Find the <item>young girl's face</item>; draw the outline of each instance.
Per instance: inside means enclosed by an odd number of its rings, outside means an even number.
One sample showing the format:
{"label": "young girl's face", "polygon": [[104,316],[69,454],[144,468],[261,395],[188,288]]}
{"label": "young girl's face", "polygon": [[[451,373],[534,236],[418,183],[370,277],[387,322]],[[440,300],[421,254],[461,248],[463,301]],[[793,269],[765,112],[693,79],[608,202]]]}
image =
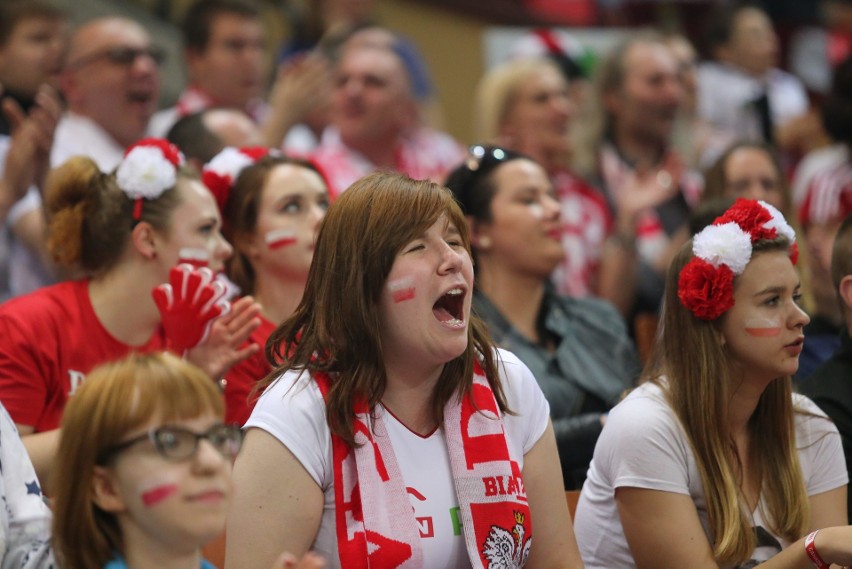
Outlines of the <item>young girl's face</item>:
{"label": "young girl's face", "polygon": [[181,197],[181,202],[172,213],[169,230],[157,233],[157,256],[165,274],[164,283],[167,279],[169,270],[180,262],[188,261],[188,257],[210,267],[215,272],[222,270],[225,261],[231,256],[233,249],[221,234],[221,219],[215,200],[209,190],[197,180],[180,180],[177,189]]}
{"label": "young girl's face", "polygon": [[799,305],[801,296],[799,277],[786,252],[777,251],[756,254],[736,281],[734,293],[734,306],[722,317],[721,330],[726,350],[745,372],[747,376],[769,381],[782,376],[793,375],[797,370],[804,339],[803,327],[810,320]]}
{"label": "young girl's face", "polygon": [[[183,553],[195,551],[224,531],[226,511],[232,494],[231,461],[239,446],[238,434],[221,427],[221,419],[209,413],[196,418],[164,422],[155,420],[123,437],[123,441],[137,441],[116,453],[108,466],[96,467],[95,480],[95,502],[103,509],[114,514],[118,519],[126,547],[142,546],[168,552]],[[195,452],[190,452],[194,443],[186,431],[197,434],[208,433],[212,438],[196,439],[197,445]],[[159,449],[146,434],[154,430],[158,433]],[[181,458],[167,457],[163,454],[188,455]]]}
{"label": "young girl's face", "polygon": [[260,197],[257,222],[254,235],[243,248],[255,266],[256,272],[264,272],[273,274],[280,278],[293,281],[306,281],[312,259],[317,229],[328,208],[329,200],[327,189],[322,179],[315,171],[297,165],[285,164],[275,167],[270,171]]}

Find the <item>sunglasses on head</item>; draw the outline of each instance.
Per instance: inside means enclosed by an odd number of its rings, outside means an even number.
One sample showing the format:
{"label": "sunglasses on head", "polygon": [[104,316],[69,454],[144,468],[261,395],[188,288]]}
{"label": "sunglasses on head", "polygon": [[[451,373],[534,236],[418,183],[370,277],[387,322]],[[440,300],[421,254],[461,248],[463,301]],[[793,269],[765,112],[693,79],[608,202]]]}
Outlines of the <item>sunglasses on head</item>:
{"label": "sunglasses on head", "polygon": [[100,60],[107,60],[114,64],[128,67],[133,65],[139,57],[148,57],[154,61],[156,65],[160,65],[166,60],[166,55],[163,49],[155,46],[144,48],[116,47],[93,53],[69,63],[67,68],[74,69],[78,69]]}
{"label": "sunglasses on head", "polygon": [[119,444],[106,451],[98,462],[102,465],[114,456],[141,442],[150,441],[159,455],[169,461],[179,461],[189,459],[196,454],[201,439],[205,439],[225,457],[231,459],[239,453],[243,439],[243,430],[237,425],[216,424],[203,433],[198,433],[182,427],[172,426],[163,426],[149,431]]}
{"label": "sunglasses on head", "polygon": [[467,156],[459,167],[448,177],[446,184],[453,192],[465,212],[469,211],[469,200],[472,192],[481,181],[492,173],[497,167],[506,162],[525,157],[522,154],[496,146],[475,145],[470,147]]}

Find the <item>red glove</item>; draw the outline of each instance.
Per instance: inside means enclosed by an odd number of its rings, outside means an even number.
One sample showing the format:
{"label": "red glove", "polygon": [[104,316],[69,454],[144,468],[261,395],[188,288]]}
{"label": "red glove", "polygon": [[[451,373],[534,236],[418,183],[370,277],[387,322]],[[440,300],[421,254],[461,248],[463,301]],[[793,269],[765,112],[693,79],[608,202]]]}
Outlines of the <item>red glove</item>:
{"label": "red glove", "polygon": [[215,319],[229,311],[231,306],[224,297],[226,290],[223,284],[214,279],[214,274],[209,268],[195,268],[183,262],[170,271],[170,283],[160,285],[153,289],[152,296],[160,312],[168,349],[180,355],[204,342]]}

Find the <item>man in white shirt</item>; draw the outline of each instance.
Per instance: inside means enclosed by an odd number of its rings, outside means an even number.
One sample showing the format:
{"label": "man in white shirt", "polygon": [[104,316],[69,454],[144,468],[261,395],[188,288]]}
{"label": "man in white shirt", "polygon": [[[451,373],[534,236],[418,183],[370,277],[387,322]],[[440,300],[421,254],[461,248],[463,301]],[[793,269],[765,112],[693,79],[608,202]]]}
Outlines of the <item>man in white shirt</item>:
{"label": "man in white shirt", "polygon": [[718,13],[710,32],[711,51],[715,61],[703,63],[698,70],[698,115],[715,127],[748,138],[761,138],[771,143],[778,137],[779,129],[808,112],[808,100],[805,90],[798,78],[777,68],[778,52],[778,40],[769,17],[756,5],[734,5],[725,7]]}
{"label": "man in white shirt", "polygon": [[[56,128],[50,160],[51,166],[55,167],[74,155],[86,155],[93,159],[103,171],[111,171],[120,161],[126,147],[145,136],[151,116],[155,113],[160,87],[159,65],[163,58],[162,52],[153,46],[148,32],[136,22],[122,17],[104,17],[84,24],[73,33],[65,66],[60,77],[60,87],[69,107]],[[16,238],[11,245],[10,283],[13,296],[23,294],[51,282],[52,274],[43,261],[45,223],[40,191],[32,186],[26,196],[12,207],[7,218]]]}

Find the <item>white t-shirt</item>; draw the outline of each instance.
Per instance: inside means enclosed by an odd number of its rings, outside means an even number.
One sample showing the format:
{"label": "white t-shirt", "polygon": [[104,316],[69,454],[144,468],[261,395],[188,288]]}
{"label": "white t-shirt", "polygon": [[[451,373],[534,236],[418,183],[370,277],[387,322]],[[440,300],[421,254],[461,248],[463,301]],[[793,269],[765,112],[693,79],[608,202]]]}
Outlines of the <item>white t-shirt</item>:
{"label": "white t-shirt", "polygon": [[[124,150],[103,128],[90,118],[68,111],[62,117],[57,125],[50,157],[51,167],[58,167],[72,156],[85,155],[91,158],[103,172],[110,172],[122,161]],[[50,268],[45,266],[40,257],[17,240],[12,240],[10,247],[10,288],[12,297],[23,295],[54,282],[54,277]],[[11,227],[24,215],[42,208],[42,195],[36,187],[31,187],[26,195],[13,206],[9,213],[7,224]]]}
{"label": "white t-shirt", "polygon": [[760,133],[759,118],[751,103],[763,92],[767,93],[774,126],[780,126],[806,113],[808,109],[808,100],[806,92],[802,84],[795,76],[776,68],[770,69],[760,80],[732,66],[716,62],[707,62],[699,65],[697,73],[698,95],[698,115],[716,128],[735,133],[743,137],[758,137]]}
{"label": "white t-shirt", "polygon": [[[634,568],[635,564],[624,534],[614,497],[615,488],[634,487],[690,495],[709,540],[706,504],[700,475],[688,440],[659,386],[647,382],[635,390],[611,411],[597,445],[575,515],[575,533],[586,568]],[[811,496],[844,486],[848,480],[840,438],[837,430],[813,402],[797,393],[793,398],[796,406],[817,417],[797,413],[795,423],[796,441],[807,494]],[[760,504],[753,514],[753,525],[758,535],[758,546],[752,555],[753,561],[765,561],[790,544],[782,538],[771,534],[760,513]]]}
{"label": "white t-shirt", "polygon": [[[448,452],[441,428],[426,438],[412,432],[379,405],[375,412],[382,414],[420,531],[424,557],[424,568],[470,567],[458,514],[458,502],[453,485]],[[312,548],[325,556],[331,568],[341,567],[337,551],[331,435],[326,420],[325,405],[318,387],[308,374],[289,371],[267,389],[257,403],[245,428],[258,427],[270,433],[285,445],[324,492],[324,507],[320,528]],[[516,414],[502,417],[510,457],[522,469],[524,456],[542,436],[548,424],[549,406],[530,371],[516,356],[503,350],[497,350],[498,368],[509,408]]]}

